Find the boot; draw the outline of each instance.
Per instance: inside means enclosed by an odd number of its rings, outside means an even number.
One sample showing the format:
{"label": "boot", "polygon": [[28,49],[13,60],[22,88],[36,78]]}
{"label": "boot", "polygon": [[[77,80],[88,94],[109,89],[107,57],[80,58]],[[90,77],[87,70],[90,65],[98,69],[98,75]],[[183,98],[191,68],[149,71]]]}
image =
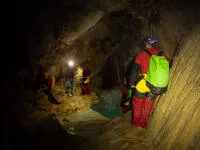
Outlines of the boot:
{"label": "boot", "polygon": [[133,103],[132,101],[133,107],[132,116],[133,114],[132,118],[133,116],[133,123],[132,121],[133,125],[138,126],[140,126],[140,122],[142,109],[143,103],[143,99],[138,99],[140,98],[133,97]]}
{"label": "boot", "polygon": [[68,93],[68,96],[71,96],[69,97],[74,96],[70,93]]}
{"label": "boot", "polygon": [[71,92],[72,92],[72,89],[70,87],[68,90],[68,96],[73,96]]}
{"label": "boot", "polygon": [[150,115],[154,105],[154,100],[150,100],[146,98],[145,98],[143,107],[142,111],[141,120],[140,124],[141,122],[141,127],[144,128],[146,128],[148,121],[150,117]]}

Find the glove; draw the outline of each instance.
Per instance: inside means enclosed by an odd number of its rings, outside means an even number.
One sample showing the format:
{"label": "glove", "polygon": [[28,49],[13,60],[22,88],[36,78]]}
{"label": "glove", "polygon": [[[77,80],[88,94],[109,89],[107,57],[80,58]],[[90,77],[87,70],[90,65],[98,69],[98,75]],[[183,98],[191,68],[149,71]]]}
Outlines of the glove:
{"label": "glove", "polygon": [[127,98],[124,102],[124,104],[125,106],[129,106],[130,104],[131,98]]}
{"label": "glove", "polygon": [[135,84],[134,83],[129,81],[129,85],[131,88],[135,88]]}
{"label": "glove", "polygon": [[90,82],[90,78],[88,77],[84,82],[84,84],[86,84]]}

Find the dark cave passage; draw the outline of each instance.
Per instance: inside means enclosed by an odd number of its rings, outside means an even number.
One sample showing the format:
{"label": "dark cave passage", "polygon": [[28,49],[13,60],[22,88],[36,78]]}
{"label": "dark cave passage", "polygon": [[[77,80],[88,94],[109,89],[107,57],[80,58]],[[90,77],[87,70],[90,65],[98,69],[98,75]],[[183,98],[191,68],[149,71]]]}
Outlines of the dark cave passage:
{"label": "dark cave passage", "polygon": [[115,87],[118,80],[117,75],[117,71],[115,63],[115,60],[111,58],[109,59],[108,59],[103,67],[102,80],[103,78],[102,84],[102,88],[105,89],[111,89]]}
{"label": "dark cave passage", "polygon": [[[3,100],[1,117],[3,118],[3,133],[4,149],[67,149],[80,150],[86,142],[97,137],[96,142],[90,145],[96,144],[97,149],[104,149],[108,148],[110,143],[115,145],[110,147],[111,150],[119,148],[130,149],[134,145],[136,149],[148,149],[148,142],[142,142],[142,138],[134,136],[141,132],[137,128],[131,137],[132,129],[129,125],[131,118],[131,114],[122,115],[122,110],[120,103],[123,90],[123,79],[129,72],[134,58],[143,47],[142,43],[144,38],[148,35],[153,34],[158,37],[161,48],[173,62],[171,74],[171,80],[175,82],[169,84],[169,90],[156,105],[152,120],[149,124],[147,131],[154,140],[153,145],[155,149],[175,149],[179,146],[182,149],[198,149],[200,145],[195,141],[199,141],[199,122],[196,121],[199,115],[195,114],[198,110],[193,103],[187,103],[185,99],[178,95],[183,95],[192,102],[199,104],[199,83],[198,68],[199,64],[196,60],[199,56],[197,43],[199,38],[196,34],[200,31],[197,27],[200,15],[198,2],[194,0],[191,1],[169,0],[164,1],[160,0],[146,1],[130,0],[120,1],[82,0],[66,1],[60,0],[58,1],[33,1],[24,3],[20,2],[16,4],[13,14],[10,18],[18,19],[18,21],[11,21],[13,26],[10,31],[16,34],[11,41],[9,49],[5,49],[5,54],[1,55],[8,60],[2,61],[3,73],[2,84],[3,88],[2,93]],[[71,98],[67,92],[67,81],[65,80],[67,64],[69,60],[74,60],[74,78]],[[91,70],[88,87],[89,94],[83,95],[83,80],[81,67],[85,62]],[[44,75],[45,81],[40,88],[35,88],[35,79],[41,66],[47,69]],[[100,135],[108,139],[108,135],[104,132],[109,129],[111,135],[117,135],[117,128],[122,131],[122,127],[125,129],[123,135],[118,135],[116,144],[110,136],[110,142],[107,146],[104,138],[100,139],[97,138]],[[54,101],[53,103],[49,97],[49,82],[51,79],[51,85],[55,84],[51,94]],[[183,124],[189,115],[191,119],[191,125]],[[188,108],[194,112],[194,117],[187,112]],[[128,136],[129,140],[133,137],[133,141],[123,142]],[[185,66],[185,61],[192,65],[183,69]],[[171,128],[171,124],[177,129],[175,133]],[[187,129],[190,133],[181,133]],[[195,70],[187,71],[195,66]],[[164,106],[169,106],[168,112]],[[172,115],[174,110],[177,110],[175,115]],[[182,145],[178,145],[181,143],[178,139],[182,139]],[[104,144],[98,145],[98,140]],[[133,143],[139,139],[140,143]],[[186,93],[191,96],[187,97]],[[178,119],[182,118],[182,122]]]}

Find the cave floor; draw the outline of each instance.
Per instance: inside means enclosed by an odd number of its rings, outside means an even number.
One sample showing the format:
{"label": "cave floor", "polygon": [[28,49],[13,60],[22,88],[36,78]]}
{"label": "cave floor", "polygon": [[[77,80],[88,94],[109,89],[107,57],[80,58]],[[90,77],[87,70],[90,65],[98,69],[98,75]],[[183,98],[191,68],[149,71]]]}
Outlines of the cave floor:
{"label": "cave floor", "polygon": [[[32,110],[34,113],[27,118],[19,121],[15,124],[15,128],[13,130],[12,125],[8,125],[6,129],[12,128],[9,132],[5,137],[4,145],[5,149],[28,149],[32,150],[39,149],[68,149],[72,150],[91,149],[119,149],[130,149],[133,147],[136,149],[151,149],[151,145],[149,141],[145,141],[141,136],[145,130],[141,128],[137,129],[130,124],[130,118],[131,114],[126,114],[125,117],[121,116],[121,109],[119,104],[121,93],[119,89],[108,91],[103,91],[100,95],[100,101],[92,105],[86,109],[82,109],[74,113],[69,115],[65,115],[65,113],[52,114],[47,111],[41,110],[36,111]],[[136,144],[139,140],[139,144],[131,145],[135,142]]]}

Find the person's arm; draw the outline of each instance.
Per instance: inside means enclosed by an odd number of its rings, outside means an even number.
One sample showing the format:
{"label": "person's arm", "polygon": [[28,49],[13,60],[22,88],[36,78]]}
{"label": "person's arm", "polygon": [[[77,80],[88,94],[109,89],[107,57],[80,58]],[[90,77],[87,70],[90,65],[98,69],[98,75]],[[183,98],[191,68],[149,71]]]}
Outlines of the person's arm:
{"label": "person's arm", "polygon": [[135,86],[135,84],[137,81],[139,73],[141,73],[141,68],[140,63],[141,65],[142,55],[143,55],[141,51],[136,57],[134,61],[132,63],[130,69],[129,67],[129,72],[127,76],[128,82],[130,86],[134,88]]}

